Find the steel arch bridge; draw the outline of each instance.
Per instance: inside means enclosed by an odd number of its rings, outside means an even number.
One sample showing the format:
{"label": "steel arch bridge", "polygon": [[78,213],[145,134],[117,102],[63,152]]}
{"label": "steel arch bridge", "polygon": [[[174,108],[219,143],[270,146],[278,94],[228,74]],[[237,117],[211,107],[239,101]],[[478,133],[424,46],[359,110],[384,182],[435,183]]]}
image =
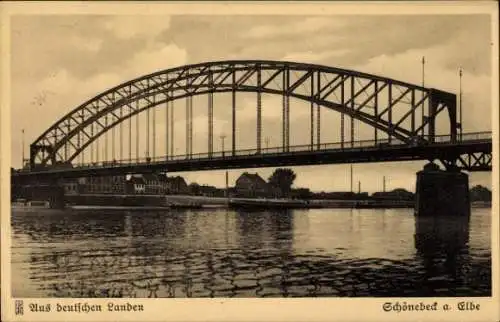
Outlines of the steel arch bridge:
{"label": "steel arch bridge", "polygon": [[[166,158],[174,156],[174,110],[173,101],[185,100],[186,130],[186,158],[193,156],[193,97],[203,95],[207,97],[208,132],[206,152],[209,158],[214,152],[214,94],[227,93],[231,95],[231,149],[227,152],[234,157],[237,153],[236,95],[243,92],[256,94],[256,154],[262,153],[262,96],[267,93],[282,97],[281,112],[281,143],[279,150],[285,153],[290,152],[290,98],[303,101],[310,106],[310,120],[309,133],[311,150],[321,148],[321,110],[332,110],[340,113],[340,147],[355,146],[355,121],[364,123],[373,128],[375,146],[379,141],[388,144],[396,142],[410,146],[422,146],[434,143],[436,139],[436,117],[443,113],[447,114],[447,140],[452,143],[457,141],[457,132],[462,127],[457,121],[456,95],[436,89],[424,87],[384,77],[344,69],[305,63],[260,60],[214,61],[164,70],[123,83],[87,101],[68,113],[49,128],[30,145],[30,170],[75,162],[87,148],[110,131],[115,137],[115,128],[119,129],[120,139],[123,135],[122,126],[127,122],[131,128],[131,119],[143,112],[147,112],[147,147],[146,156],[150,160],[150,111],[155,111],[154,107],[166,105]],[[155,126],[153,113],[152,133],[153,147],[153,157],[155,157]],[[130,129],[128,144],[129,160],[132,156],[132,135]],[[123,142],[120,141],[120,159],[123,159]],[[346,139],[346,128],[350,129],[350,135]],[[454,160],[447,160],[448,164],[455,164]],[[136,140],[136,152],[140,144]],[[113,155],[115,149],[113,140]]]}

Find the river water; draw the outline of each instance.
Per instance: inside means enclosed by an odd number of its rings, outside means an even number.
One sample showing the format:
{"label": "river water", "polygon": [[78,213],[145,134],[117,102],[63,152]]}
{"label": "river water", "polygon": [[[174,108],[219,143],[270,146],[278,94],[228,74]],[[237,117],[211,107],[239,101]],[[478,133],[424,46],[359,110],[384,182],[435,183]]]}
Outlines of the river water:
{"label": "river water", "polygon": [[14,212],[12,216],[12,296],[17,297],[274,297],[347,296],[356,297],[401,296],[491,296],[491,209],[472,209],[470,221],[454,219],[440,220],[426,219],[416,220],[411,209],[352,209],[322,209],[256,212],[225,210],[106,211],[54,212],[41,214]]}

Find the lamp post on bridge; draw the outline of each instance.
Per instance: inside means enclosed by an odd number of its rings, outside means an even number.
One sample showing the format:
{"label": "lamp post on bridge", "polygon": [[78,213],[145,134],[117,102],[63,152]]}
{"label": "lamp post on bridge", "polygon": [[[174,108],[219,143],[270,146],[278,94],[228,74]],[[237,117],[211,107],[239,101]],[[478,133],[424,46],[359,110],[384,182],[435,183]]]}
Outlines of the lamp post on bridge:
{"label": "lamp post on bridge", "polygon": [[[228,189],[228,172],[226,169],[225,174],[225,187],[224,192],[226,200],[227,203],[228,201],[229,196]],[[224,146],[226,136],[223,132],[220,136],[221,141],[222,157],[225,157],[225,151],[224,153],[225,148],[225,144]]]}
{"label": "lamp post on bridge", "polygon": [[462,81],[463,71],[461,66],[459,69],[459,131],[460,129],[459,136],[461,142],[462,140],[463,127],[462,122]]}
{"label": "lamp post on bridge", "polygon": [[22,154],[21,169],[25,168],[24,167],[25,160],[24,149],[25,149],[24,144],[25,146],[24,141],[24,129],[22,129]]}
{"label": "lamp post on bridge", "polygon": [[225,155],[224,150],[224,145],[226,136],[225,134],[221,134],[220,136],[221,142],[222,153],[222,157],[226,156]]}
{"label": "lamp post on bridge", "polygon": [[226,169],[225,174],[225,196],[227,200],[229,199],[228,182],[228,172]]}
{"label": "lamp post on bridge", "polygon": [[355,192],[353,190],[353,165],[351,162],[350,167],[350,189],[351,193]]}
{"label": "lamp post on bridge", "polygon": [[425,56],[422,56],[422,61],[421,59],[422,67],[422,87],[425,87]]}

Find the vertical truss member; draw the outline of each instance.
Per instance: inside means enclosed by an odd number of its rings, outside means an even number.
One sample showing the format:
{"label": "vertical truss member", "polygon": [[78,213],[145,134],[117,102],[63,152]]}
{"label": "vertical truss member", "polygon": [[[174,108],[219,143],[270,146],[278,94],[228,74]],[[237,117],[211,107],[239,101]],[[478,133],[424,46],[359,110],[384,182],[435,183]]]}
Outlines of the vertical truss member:
{"label": "vertical truss member", "polygon": [[209,157],[211,157],[213,152],[213,76],[211,72],[209,72],[209,85],[208,106],[208,153]]}
{"label": "vertical truss member", "polygon": [[390,82],[388,85],[388,107],[389,107],[388,112],[388,116],[389,130],[388,139],[389,145],[392,141],[392,126],[393,128],[392,119],[392,109],[391,107],[393,102],[392,99],[392,85]]}
{"label": "vertical truss member", "polygon": [[[378,118],[378,96],[379,90],[378,85],[378,81],[375,81],[374,84],[375,95],[374,98],[374,114],[375,118]],[[378,130],[375,126],[374,129],[374,135],[375,143],[377,143],[378,139]]]}
{"label": "vertical truss member", "polygon": [[189,145],[190,149],[189,150],[189,155],[191,159],[193,152],[193,110],[192,97],[189,97]]}
{"label": "vertical truss member", "polygon": [[169,118],[169,114],[170,98],[171,100],[170,96],[167,96],[167,99],[165,103],[165,115],[166,133],[165,137],[166,141],[165,147],[166,153],[165,152],[166,160],[170,159],[169,158],[169,135],[170,137],[169,128],[170,123]]}
{"label": "vertical truss member", "polygon": [[146,115],[146,153],[146,158],[149,159],[150,155],[150,108],[147,108]]}
{"label": "vertical truss member", "polygon": [[[345,113],[340,113],[341,121],[341,146],[342,150],[344,148],[345,134]],[[341,102],[342,106],[345,106],[345,82],[343,78],[340,87],[341,85]]]}
{"label": "vertical truss member", "polygon": [[156,156],[156,103],[155,105],[156,100],[156,96],[152,96],[152,101],[153,105],[152,112],[152,138],[153,142],[152,143],[152,156],[154,160]]}
{"label": "vertical truss member", "polygon": [[285,67],[283,71],[283,123],[282,128],[283,134],[282,132],[283,142],[283,151],[288,153],[289,149],[289,114],[290,116],[289,109],[289,92],[288,94],[289,89],[290,73],[288,67]]}
{"label": "vertical truss member", "polygon": [[314,71],[312,71],[312,73],[310,77],[310,94],[311,98],[310,107],[310,147],[312,151],[314,148],[314,100],[313,102],[314,94]]}
{"label": "vertical truss member", "polygon": [[129,158],[129,162],[133,161],[132,160],[132,116],[133,110],[131,105],[128,105],[129,109],[129,115],[130,115],[128,119],[129,136],[128,138]]}
{"label": "vertical truss member", "polygon": [[123,122],[120,120],[123,120],[123,110],[124,108],[123,105],[120,109],[120,116],[119,135],[120,141],[119,154],[119,158],[121,162],[123,159]]}
{"label": "vertical truss member", "polygon": [[[355,80],[353,76],[350,76],[351,82],[350,86],[351,92],[351,108],[353,112],[355,109]],[[351,138],[350,136],[351,144],[351,148],[354,147],[354,138],[355,132],[354,125],[355,127],[354,118],[351,114],[350,121],[351,119]]]}
{"label": "vertical truss member", "polygon": [[[136,119],[136,153],[135,158],[137,163],[139,159],[140,158],[139,151],[139,138],[140,134],[139,127],[139,114],[137,114],[135,115]],[[140,102],[136,101],[136,111],[139,110],[139,103]]]}
{"label": "vertical truss member", "polygon": [[262,111],[261,82],[261,69],[259,65],[257,65],[257,122],[256,129],[257,131],[256,135],[257,144],[257,153],[261,153],[261,144],[262,122]]}
{"label": "vertical truss member", "polygon": [[[80,152],[80,162],[82,166],[85,162],[85,150],[84,150]],[[80,130],[78,133],[78,149],[79,151],[82,145],[82,139],[83,139],[80,134]],[[80,114],[81,122],[83,125],[84,118],[83,111],[81,115]]]}
{"label": "vertical truss member", "polygon": [[[170,102],[170,109],[169,107],[170,113],[170,155],[172,159],[174,156],[174,125],[175,127],[174,118],[174,102],[172,99]],[[173,97],[173,92],[171,92],[171,97]]]}
{"label": "vertical truss member", "polygon": [[[317,137],[316,142],[318,151],[320,149],[321,139],[321,113],[320,104],[317,104],[317,109],[316,118],[317,116],[316,125],[316,133]],[[317,82],[318,96],[321,90],[321,76],[319,71],[318,70],[317,78]]]}
{"label": "vertical truss member", "polygon": [[232,155],[234,156],[236,152],[236,73],[234,69],[232,72]]}
{"label": "vertical truss member", "polygon": [[192,98],[193,97],[190,96],[186,97],[186,158],[190,158],[192,154]]}

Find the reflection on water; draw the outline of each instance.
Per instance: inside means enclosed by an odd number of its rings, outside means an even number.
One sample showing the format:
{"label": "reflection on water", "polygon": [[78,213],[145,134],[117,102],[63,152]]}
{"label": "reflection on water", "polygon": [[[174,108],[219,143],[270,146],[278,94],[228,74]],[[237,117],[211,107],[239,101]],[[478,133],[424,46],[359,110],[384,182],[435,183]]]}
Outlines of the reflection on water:
{"label": "reflection on water", "polygon": [[12,258],[12,291],[14,297],[264,297],[313,296],[491,296],[490,209],[474,209],[470,221],[456,219],[440,220],[428,218],[416,220],[411,210],[379,210],[319,209],[264,212],[240,212],[226,210],[145,212],[105,211],[35,214],[14,212],[12,218],[13,237]]}

